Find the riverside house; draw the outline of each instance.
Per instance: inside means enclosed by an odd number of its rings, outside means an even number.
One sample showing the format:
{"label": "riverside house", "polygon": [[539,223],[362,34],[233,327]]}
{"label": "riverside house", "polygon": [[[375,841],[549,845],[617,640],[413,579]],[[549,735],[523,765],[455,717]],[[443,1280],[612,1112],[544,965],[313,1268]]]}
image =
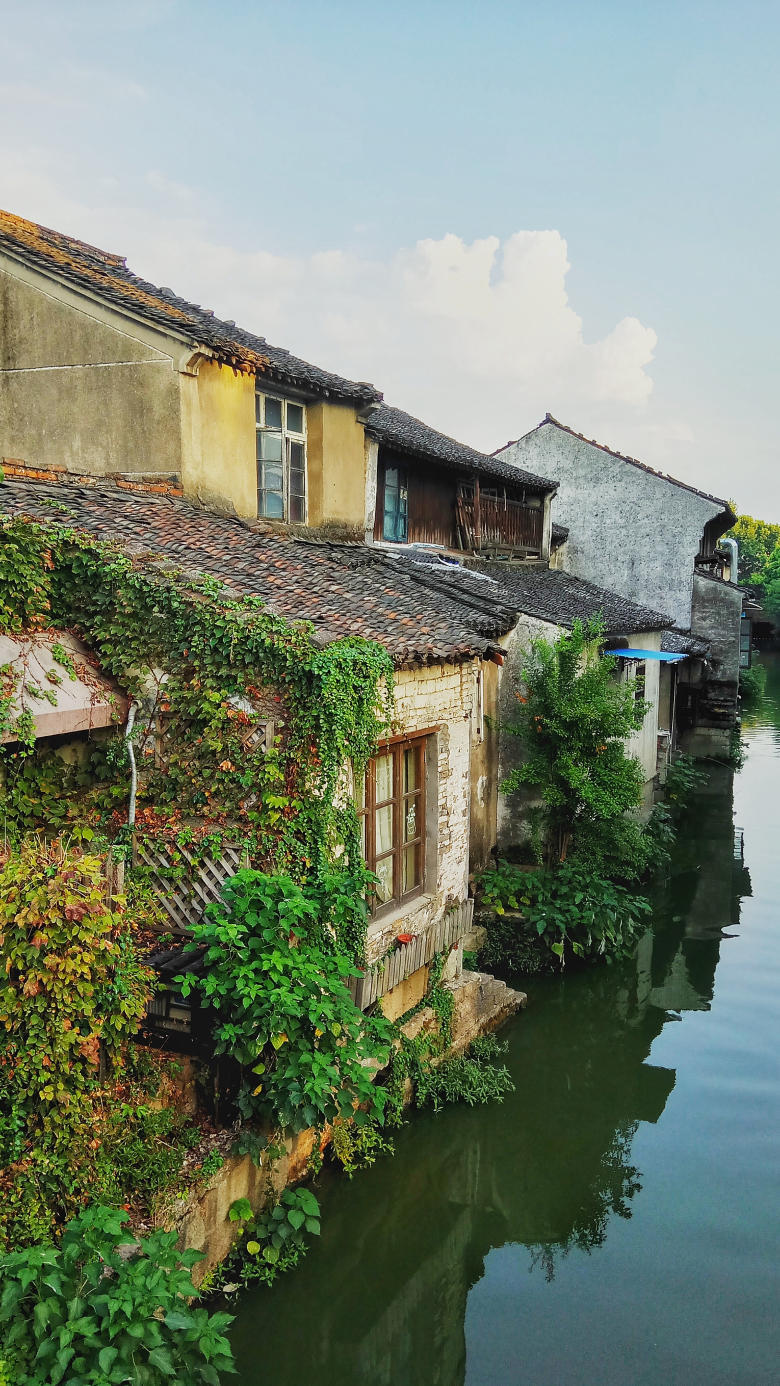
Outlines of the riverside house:
{"label": "riverside house", "polygon": [[726,754],[737,713],[742,591],[729,579],[730,567],[726,555],[718,550],[718,540],[736,520],[730,504],[573,431],[548,414],[536,429],[497,451],[496,458],[520,468],[537,467],[558,483],[554,515],[568,533],[555,551],[555,565],[571,574],[668,613],[671,628],[662,648],[688,656],[676,693],[676,720],[685,748],[695,754]]}

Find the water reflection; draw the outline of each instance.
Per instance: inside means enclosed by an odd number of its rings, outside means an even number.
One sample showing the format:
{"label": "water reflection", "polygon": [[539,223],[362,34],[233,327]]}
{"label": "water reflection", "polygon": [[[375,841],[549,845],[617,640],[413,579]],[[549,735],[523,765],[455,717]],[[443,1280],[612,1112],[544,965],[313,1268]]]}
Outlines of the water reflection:
{"label": "water reflection", "polygon": [[468,1292],[482,1277],[491,1250],[520,1243],[532,1273],[551,1281],[572,1251],[592,1253],[605,1243],[614,1219],[629,1219],[643,1185],[631,1151],[640,1123],[658,1123],[675,1084],[676,1070],[649,1062],[650,1048],[668,1022],[711,1006],[722,941],[740,925],[740,900],[749,890],[749,877],[734,851],[731,772],[717,766],[686,824],[669,877],[658,890],[654,921],[631,963],[533,983],[530,1010],[507,1029],[515,1093],[501,1106],[418,1117],[398,1136],[397,1155],[352,1180],[323,1176],[323,1239],[292,1277],[243,1299],[235,1336],[243,1386],[267,1381],[289,1386],[314,1378],[323,1386],[460,1386],[466,1375],[464,1325]]}

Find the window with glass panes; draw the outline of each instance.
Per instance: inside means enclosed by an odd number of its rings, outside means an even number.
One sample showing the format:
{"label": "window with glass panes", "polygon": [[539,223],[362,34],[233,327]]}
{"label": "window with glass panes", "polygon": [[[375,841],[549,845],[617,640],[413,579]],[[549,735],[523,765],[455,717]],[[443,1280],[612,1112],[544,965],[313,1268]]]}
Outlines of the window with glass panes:
{"label": "window with glass panes", "polygon": [[256,401],[258,513],[265,518],[304,523],[306,518],[306,458],[305,407],[301,404],[257,392]]}
{"label": "window with glass panes", "polygon": [[408,537],[408,495],[407,474],[403,469],[388,466],[385,471],[384,486],[384,503],[382,536],[384,540],[405,543]]}
{"label": "window with glass panes", "polygon": [[425,861],[425,750],[427,737],[392,744],[377,754],[368,764],[364,783],[358,794],[358,811],[361,821],[362,849],[367,866],[378,876],[373,909],[375,914],[420,893],[424,889]]}

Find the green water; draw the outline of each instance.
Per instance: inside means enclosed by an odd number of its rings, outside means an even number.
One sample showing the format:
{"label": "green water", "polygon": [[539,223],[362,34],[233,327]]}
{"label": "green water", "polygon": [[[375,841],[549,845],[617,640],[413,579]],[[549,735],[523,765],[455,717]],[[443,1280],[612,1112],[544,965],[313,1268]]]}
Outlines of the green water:
{"label": "green water", "polygon": [[[763,708],[745,725],[749,756],[737,777],[716,766],[687,821],[668,881],[658,894],[655,922],[631,964],[527,984],[529,1007],[504,1030],[516,1092],[500,1106],[415,1116],[398,1136],[396,1156],[353,1178],[322,1176],[323,1236],[302,1265],[275,1287],[247,1293],[240,1302],[234,1340],[243,1386],[513,1386],[524,1383],[655,1386],[660,1383],[777,1383],[780,1377],[777,1256],[780,1243],[778,1012],[780,1008],[780,864],[777,804],[780,793],[780,662],[774,660]],[[734,822],[744,829],[745,868],[733,861]]]}

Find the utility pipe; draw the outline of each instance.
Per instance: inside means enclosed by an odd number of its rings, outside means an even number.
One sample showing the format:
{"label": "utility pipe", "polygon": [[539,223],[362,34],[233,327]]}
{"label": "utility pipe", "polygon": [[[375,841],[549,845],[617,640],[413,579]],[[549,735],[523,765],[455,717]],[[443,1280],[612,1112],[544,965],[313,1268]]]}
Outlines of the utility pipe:
{"label": "utility pipe", "polygon": [[124,739],[127,749],[131,767],[130,790],[130,797],[128,811],[128,828],[134,828],[136,811],[137,777],[137,768],[132,737],[135,719],[139,704],[132,700],[129,707]]}
{"label": "utility pipe", "polygon": [[720,541],[723,545],[729,549],[731,553],[731,581],[738,584],[738,574],[739,552],[738,543],[736,539],[730,537],[725,538]]}

